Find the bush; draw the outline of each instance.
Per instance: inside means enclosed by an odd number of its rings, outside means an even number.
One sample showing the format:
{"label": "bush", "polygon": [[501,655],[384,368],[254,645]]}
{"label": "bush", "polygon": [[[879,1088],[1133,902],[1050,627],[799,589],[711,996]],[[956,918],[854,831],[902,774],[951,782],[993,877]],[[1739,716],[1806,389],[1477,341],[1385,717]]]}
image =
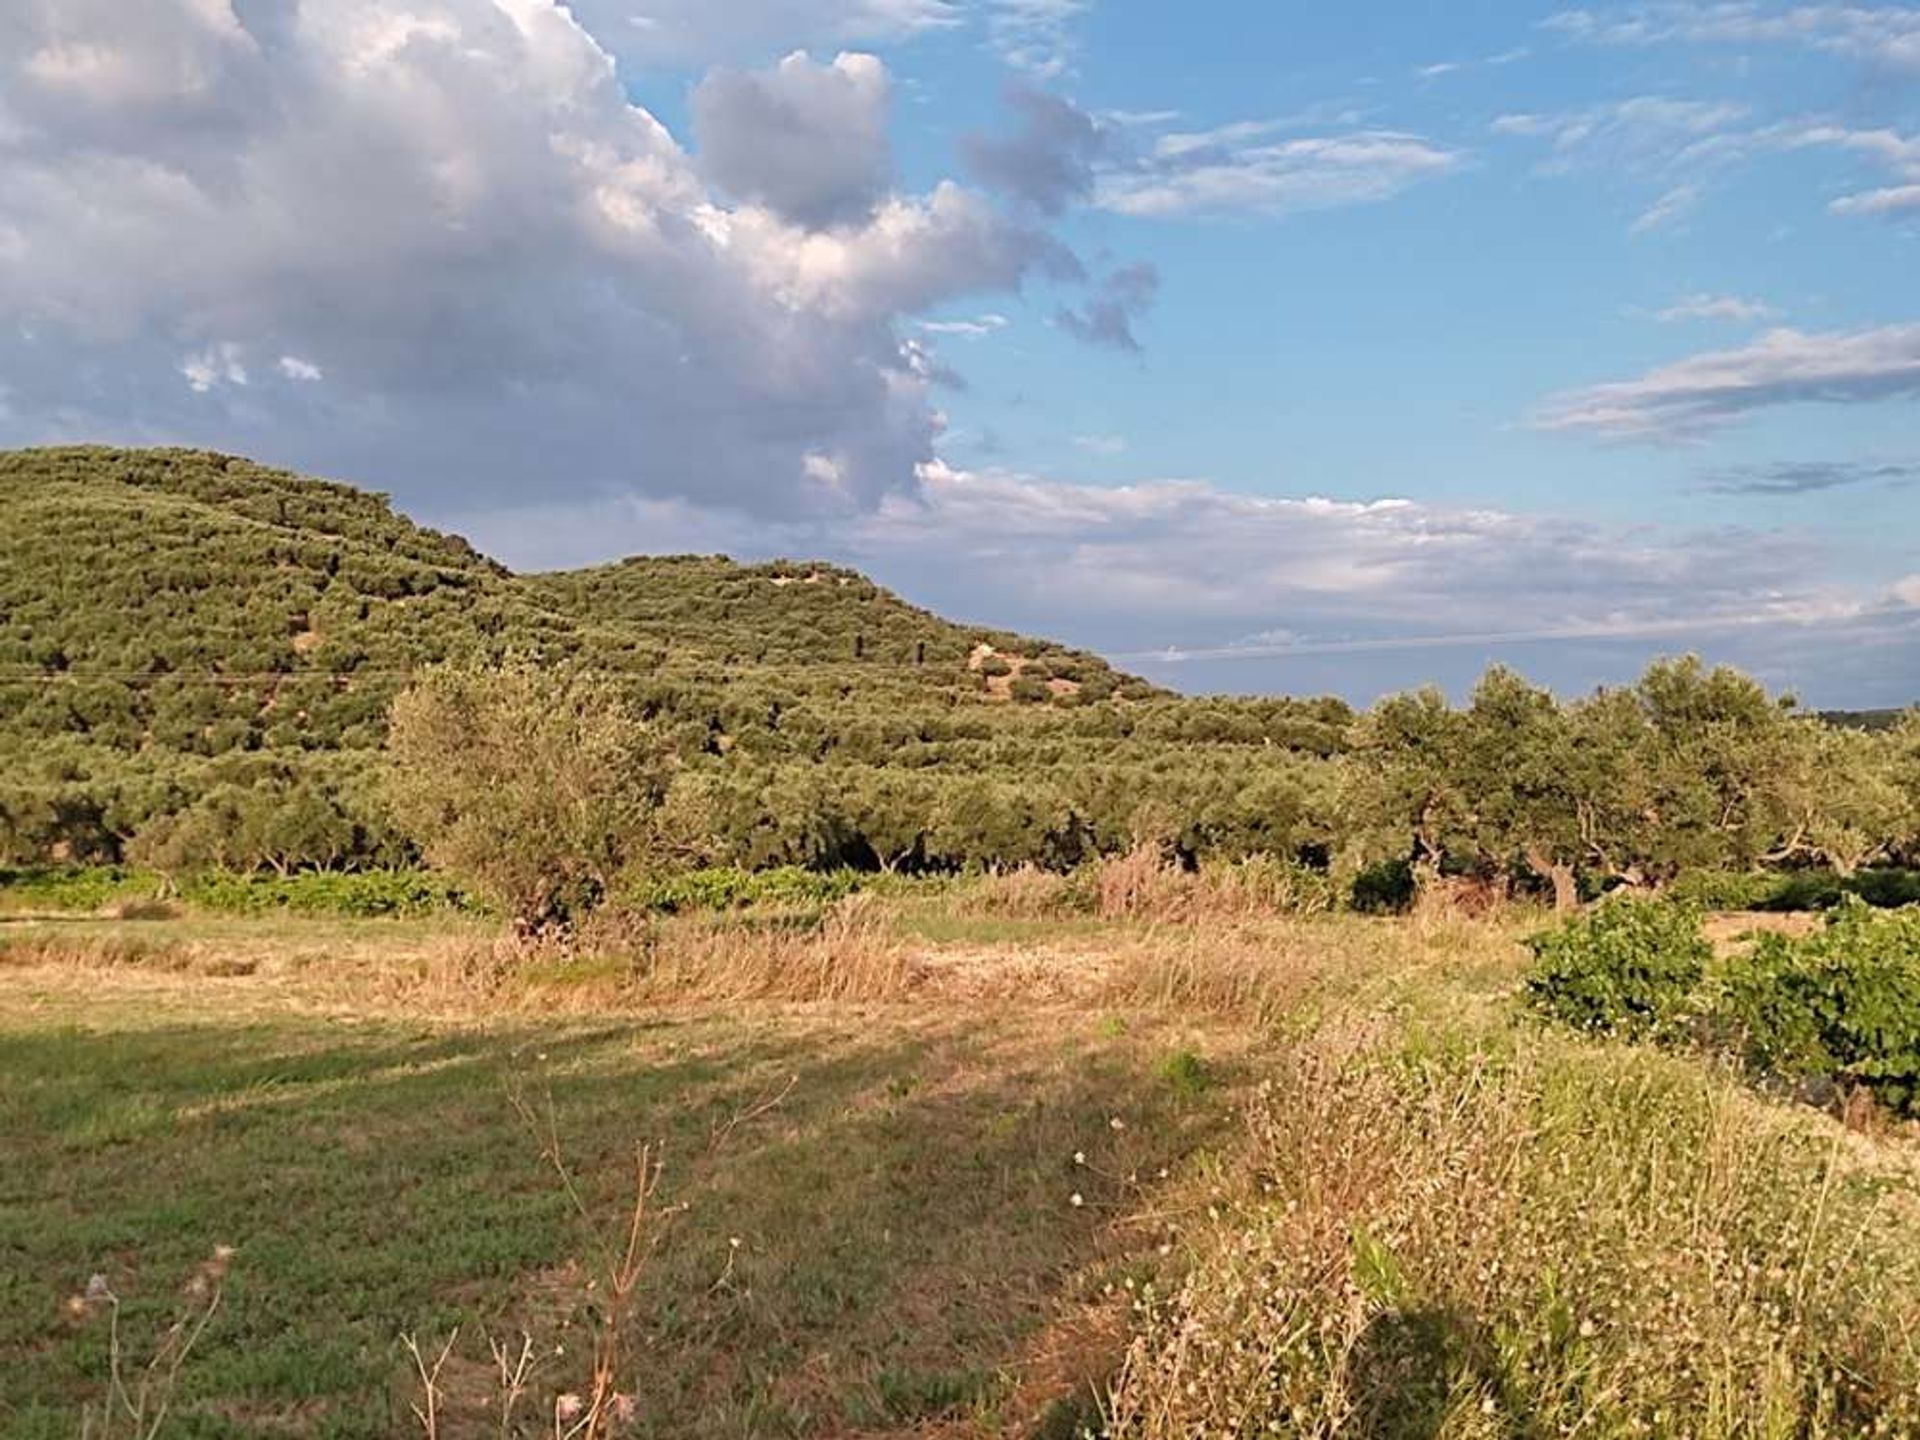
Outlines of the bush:
{"label": "bush", "polygon": [[1681,875],[1665,891],[1671,898],[1711,910],[1744,911],[1768,908],[1780,891],[1783,877],[1775,872],[1699,870]]}
{"label": "bush", "polygon": [[100,909],[112,903],[157,895],[163,887],[160,877],[152,872],[121,866],[33,866],[22,868],[0,868],[0,900],[15,908],[92,911]]}
{"label": "bush", "polygon": [[469,910],[477,908],[469,898],[442,878],[418,870],[375,870],[352,872],[301,871],[286,876],[212,871],[193,876],[180,884],[180,898],[198,907],[231,913],[256,914],[284,911],[296,913],[361,917],[415,916],[448,910]]}
{"label": "bush", "polygon": [[1860,870],[1845,876],[1828,869],[1764,872],[1697,871],[1680,876],[1667,893],[1709,909],[1766,911],[1783,913],[1825,910],[1839,906],[1848,896],[1856,896],[1877,908],[1893,908],[1920,903],[1920,871],[1887,867]]}
{"label": "bush", "polygon": [[669,914],[705,910],[724,910],[759,904],[782,905],[829,905],[862,888],[863,877],[851,870],[820,872],[789,866],[756,872],[730,867],[711,868],[649,878],[630,887],[621,898],[638,911]]}
{"label": "bush", "polygon": [[1920,908],[1880,913],[1851,896],[1833,913],[1825,929],[1798,939],[1770,933],[1759,937],[1750,953],[1729,964],[1716,1006],[1717,1017],[1740,1038],[1747,1061],[1757,1069],[1790,1078],[1849,1082],[1866,1086],[1880,1101],[1909,1114],[1920,1113]]}
{"label": "bush", "polygon": [[1700,930],[1698,911],[1689,906],[1663,901],[1621,899],[1605,903],[1551,931],[1530,937],[1526,942],[1536,959],[1526,983],[1530,1005],[1551,1018],[1585,1032],[1647,1039],[1667,1033],[1685,1016],[1713,951]]}
{"label": "bush", "polygon": [[1413,905],[1417,887],[1412,865],[1404,858],[1377,863],[1362,870],[1354,877],[1350,891],[1350,904],[1355,911],[1364,914],[1384,914],[1403,913]]}

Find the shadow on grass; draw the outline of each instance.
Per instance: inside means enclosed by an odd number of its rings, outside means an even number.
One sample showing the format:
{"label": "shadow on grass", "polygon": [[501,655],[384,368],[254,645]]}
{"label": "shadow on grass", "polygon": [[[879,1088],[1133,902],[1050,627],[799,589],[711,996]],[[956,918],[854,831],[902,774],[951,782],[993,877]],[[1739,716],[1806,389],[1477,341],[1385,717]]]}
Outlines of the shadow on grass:
{"label": "shadow on grass", "polygon": [[152,1336],[171,1314],[175,1287],[217,1243],[238,1247],[226,1308],[185,1376],[177,1435],[392,1435],[409,1429],[397,1336],[463,1330],[462,1350],[484,1361],[482,1336],[535,1331],[548,1393],[580,1384],[584,1362],[582,1235],[507,1090],[548,1107],[591,1207],[617,1214],[636,1142],[656,1141],[667,1160],[661,1200],[683,1202],[642,1287],[642,1335],[631,1362],[644,1435],[797,1435],[910,1422],[947,1409],[992,1410],[1025,1343],[1118,1247],[1108,1222],[1142,1200],[1138,1184],[1220,1132],[1226,1101],[1184,1099],[1155,1074],[1151,1038],[964,1018],[893,1025],[838,1021],[684,1019],[546,1029],[514,1024],[463,1033],[305,1023],[0,1033],[0,1344],[9,1361],[0,1432],[65,1437],[105,1370],[104,1335],[62,1319],[61,1301],[101,1270],[127,1300],[127,1333]]}

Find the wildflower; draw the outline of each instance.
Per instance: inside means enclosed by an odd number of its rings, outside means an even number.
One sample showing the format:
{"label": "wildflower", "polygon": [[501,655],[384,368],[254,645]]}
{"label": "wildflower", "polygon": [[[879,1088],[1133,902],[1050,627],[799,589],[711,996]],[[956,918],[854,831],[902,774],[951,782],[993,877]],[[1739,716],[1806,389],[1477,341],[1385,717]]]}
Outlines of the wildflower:
{"label": "wildflower", "polygon": [[1124,1122],[1119,1116],[1115,1116],[1109,1118],[1109,1125],[1112,1130],[1117,1131],[1123,1131],[1126,1127]]}
{"label": "wildflower", "polygon": [[1083,1196],[1078,1192],[1074,1192],[1070,1197],[1070,1205],[1076,1208],[1082,1207],[1084,1203]]}
{"label": "wildflower", "polygon": [[89,1278],[84,1295],[85,1302],[89,1304],[111,1303],[117,1300],[104,1274],[96,1273]]}
{"label": "wildflower", "polygon": [[616,1423],[624,1426],[632,1424],[637,1415],[637,1403],[635,1397],[629,1394],[616,1392],[612,1400],[612,1414]]}
{"label": "wildflower", "polygon": [[1086,1162],[1086,1158],[1083,1151],[1076,1151],[1073,1156],[1073,1163],[1077,1166],[1084,1166]]}
{"label": "wildflower", "polygon": [[555,1413],[556,1421],[563,1424],[572,1422],[578,1419],[584,1411],[584,1402],[578,1394],[568,1392],[557,1396],[555,1402]]}

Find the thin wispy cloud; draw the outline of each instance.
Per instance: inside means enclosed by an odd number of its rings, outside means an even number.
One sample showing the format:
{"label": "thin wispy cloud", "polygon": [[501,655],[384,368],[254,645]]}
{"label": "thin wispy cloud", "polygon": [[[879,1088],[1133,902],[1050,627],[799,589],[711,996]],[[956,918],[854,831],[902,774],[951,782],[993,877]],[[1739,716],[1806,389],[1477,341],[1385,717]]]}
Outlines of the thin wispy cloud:
{"label": "thin wispy cloud", "polygon": [[925,333],[971,340],[984,338],[1006,328],[1011,323],[1006,315],[990,312],[971,318],[918,322],[918,328]]}
{"label": "thin wispy cloud", "polygon": [[1054,81],[1071,71],[1075,49],[1072,26],[1092,7],[1092,0],[985,0],[987,32],[990,44],[1003,63],[1040,81]]}
{"label": "thin wispy cloud", "polygon": [[1676,42],[1742,45],[1786,44],[1906,70],[1920,68],[1920,7],[1834,3],[1775,6],[1733,0],[1699,4],[1674,3],[1631,6],[1615,9],[1570,9],[1542,21],[1543,28],[1575,41],[1620,46],[1645,46]]}
{"label": "thin wispy cloud", "polygon": [[1539,428],[1631,440],[1693,439],[1761,410],[1806,403],[1853,404],[1920,397],[1920,322],[1857,331],[1816,334],[1780,328],[1743,347],[1703,353],[1653,370],[1635,380],[1596,385],[1564,393],[1548,402],[1533,423]]}
{"label": "thin wispy cloud", "polygon": [[1544,173],[1568,173],[1577,169],[1597,168],[1646,174],[1688,169],[1733,156],[1737,151],[1727,141],[1746,124],[1752,112],[1744,103],[1643,95],[1601,104],[1547,112],[1509,112],[1496,116],[1490,127],[1496,135],[1545,141],[1550,147],[1549,157],[1539,165]]}
{"label": "thin wispy cloud", "polygon": [[1628,233],[1637,236],[1674,229],[1682,225],[1698,207],[1701,197],[1700,187],[1689,184],[1674,187],[1663,194],[1634,219]]}
{"label": "thin wispy cloud", "polygon": [[1861,156],[1886,169],[1897,183],[1844,195],[1829,203],[1829,209],[1836,214],[1852,216],[1897,217],[1920,211],[1920,136],[1909,136],[1889,127],[1867,128],[1823,124],[1786,127],[1778,135],[1778,143],[1792,149],[1827,148]]}
{"label": "thin wispy cloud", "polygon": [[1365,129],[1336,135],[1272,138],[1273,122],[1242,122],[1207,132],[1165,135],[1135,162],[1103,171],[1096,182],[1093,204],[1119,214],[1155,218],[1244,214],[1284,215],[1388,200],[1420,182],[1453,173],[1465,162],[1462,154],[1418,134]]}
{"label": "thin wispy cloud", "polygon": [[1716,494],[1739,496],[1796,496],[1869,485],[1904,485],[1920,481],[1920,461],[1881,462],[1879,461],[1788,461],[1721,467],[1706,473],[1702,488]]}
{"label": "thin wispy cloud", "polygon": [[1695,292],[1655,312],[1654,318],[1664,324],[1699,321],[1725,321],[1743,323],[1777,318],[1780,312],[1768,303],[1735,296]]}

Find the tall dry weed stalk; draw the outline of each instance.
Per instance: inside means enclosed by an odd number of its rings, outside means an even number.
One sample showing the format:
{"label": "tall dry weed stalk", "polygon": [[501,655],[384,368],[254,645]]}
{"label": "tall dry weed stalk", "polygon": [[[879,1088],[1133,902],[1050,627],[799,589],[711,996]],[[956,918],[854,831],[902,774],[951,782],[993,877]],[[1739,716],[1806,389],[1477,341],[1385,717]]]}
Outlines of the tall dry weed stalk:
{"label": "tall dry weed stalk", "polygon": [[179,1307],[144,1365],[131,1365],[122,1331],[120,1298],[102,1273],[92,1276],[84,1292],[69,1299],[67,1310],[77,1320],[104,1312],[107,1318],[109,1367],[104,1396],[82,1409],[80,1432],[84,1440],[154,1440],[172,1411],[184,1365],[221,1308],[232,1249],[221,1245],[194,1271],[182,1289]]}

